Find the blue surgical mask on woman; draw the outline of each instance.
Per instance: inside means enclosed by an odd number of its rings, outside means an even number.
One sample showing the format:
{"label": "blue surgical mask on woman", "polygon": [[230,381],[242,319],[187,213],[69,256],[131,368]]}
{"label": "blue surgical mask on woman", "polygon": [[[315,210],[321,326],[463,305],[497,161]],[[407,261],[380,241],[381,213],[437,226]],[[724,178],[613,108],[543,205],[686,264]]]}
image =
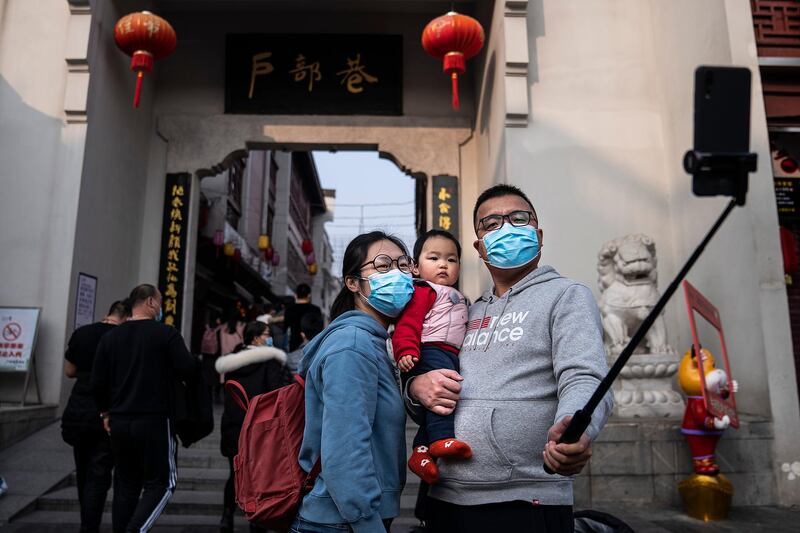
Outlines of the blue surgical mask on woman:
{"label": "blue surgical mask on woman", "polygon": [[385,273],[375,273],[366,278],[360,278],[370,282],[370,294],[366,297],[359,292],[360,296],[372,307],[383,315],[393,318],[397,317],[402,311],[411,299],[414,290],[411,275],[401,272],[398,268]]}
{"label": "blue surgical mask on woman", "polygon": [[494,267],[504,269],[512,269],[526,265],[535,259],[540,254],[540,247],[537,230],[530,225],[522,226],[517,226],[507,223],[500,228],[486,234],[482,239],[487,253],[487,263]]}

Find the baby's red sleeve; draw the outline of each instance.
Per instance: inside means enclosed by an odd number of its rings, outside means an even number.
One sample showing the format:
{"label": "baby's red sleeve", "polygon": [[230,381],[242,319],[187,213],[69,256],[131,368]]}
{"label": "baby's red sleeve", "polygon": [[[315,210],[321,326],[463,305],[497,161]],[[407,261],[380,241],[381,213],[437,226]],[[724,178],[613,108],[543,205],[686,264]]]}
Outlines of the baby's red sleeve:
{"label": "baby's red sleeve", "polygon": [[436,297],[436,291],[427,284],[415,285],[412,300],[408,303],[395,326],[395,330],[392,337],[392,346],[395,359],[399,361],[402,356],[411,355],[418,358],[420,354],[420,345],[423,322],[425,317],[432,307]]}

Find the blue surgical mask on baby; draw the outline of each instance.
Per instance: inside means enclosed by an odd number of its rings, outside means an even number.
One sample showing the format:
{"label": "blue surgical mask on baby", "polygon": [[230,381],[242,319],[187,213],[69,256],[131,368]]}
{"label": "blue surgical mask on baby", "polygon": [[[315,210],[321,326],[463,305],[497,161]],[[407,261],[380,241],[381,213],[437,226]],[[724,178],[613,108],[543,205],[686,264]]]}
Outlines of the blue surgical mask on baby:
{"label": "blue surgical mask on baby", "polygon": [[366,278],[360,278],[370,282],[370,294],[366,297],[359,292],[360,296],[372,307],[383,315],[393,318],[398,316],[411,299],[414,290],[411,275],[404,273],[397,269],[384,273],[375,273]]}
{"label": "blue surgical mask on baby", "polygon": [[517,227],[507,223],[497,230],[491,231],[482,238],[487,254],[487,263],[494,267],[504,269],[512,269],[526,265],[535,259],[540,254],[540,247],[538,233],[535,228],[529,225]]}

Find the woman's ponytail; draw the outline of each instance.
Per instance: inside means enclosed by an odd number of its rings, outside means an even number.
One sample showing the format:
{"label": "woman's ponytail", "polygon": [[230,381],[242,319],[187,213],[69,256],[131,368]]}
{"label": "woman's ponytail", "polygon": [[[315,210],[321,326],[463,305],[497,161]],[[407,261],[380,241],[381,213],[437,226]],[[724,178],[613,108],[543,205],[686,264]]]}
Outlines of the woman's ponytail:
{"label": "woman's ponytail", "polygon": [[344,285],[332,303],[330,311],[330,319],[333,320],[344,313],[355,309],[355,293],[352,292]]}

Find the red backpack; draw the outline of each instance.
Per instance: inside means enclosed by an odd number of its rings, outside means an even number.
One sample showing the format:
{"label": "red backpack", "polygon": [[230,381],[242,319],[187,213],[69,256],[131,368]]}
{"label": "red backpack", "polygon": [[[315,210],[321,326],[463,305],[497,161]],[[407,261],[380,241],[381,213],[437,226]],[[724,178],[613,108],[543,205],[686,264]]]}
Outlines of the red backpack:
{"label": "red backpack", "polygon": [[249,399],[245,390],[238,382],[230,380],[225,383],[225,390],[246,413],[238,443],[238,453],[234,459],[236,501],[248,520],[269,529],[287,530],[295,518],[303,496],[311,490],[321,467],[319,459],[310,472],[306,473],[299,464],[298,457],[303,438],[305,409],[304,394],[304,379],[294,375],[295,382],[276,390]]}

